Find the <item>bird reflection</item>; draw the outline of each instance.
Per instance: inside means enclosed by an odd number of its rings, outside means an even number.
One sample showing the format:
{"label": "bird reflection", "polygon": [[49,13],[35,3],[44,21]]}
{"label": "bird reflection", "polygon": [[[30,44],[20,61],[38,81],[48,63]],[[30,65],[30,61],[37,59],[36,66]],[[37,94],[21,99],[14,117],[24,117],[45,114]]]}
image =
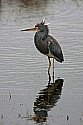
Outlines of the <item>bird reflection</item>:
{"label": "bird reflection", "polygon": [[35,114],[34,118],[34,122],[35,121],[38,123],[46,122],[47,116],[48,118],[48,111],[55,106],[56,106],[56,104],[59,100],[61,95],[63,83],[63,79],[58,79],[54,81],[56,82],[54,83],[49,84],[51,85],[46,86],[46,88],[41,90],[40,91],[37,97],[35,102],[34,103],[34,108],[33,109]]}

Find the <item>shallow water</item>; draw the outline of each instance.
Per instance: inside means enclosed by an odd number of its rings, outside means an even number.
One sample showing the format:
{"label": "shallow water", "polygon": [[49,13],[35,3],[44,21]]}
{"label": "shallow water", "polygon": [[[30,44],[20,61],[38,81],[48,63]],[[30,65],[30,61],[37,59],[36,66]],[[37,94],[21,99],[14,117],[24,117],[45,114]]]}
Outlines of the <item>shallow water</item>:
{"label": "shallow water", "polygon": [[[81,0],[40,0],[11,0],[0,0],[0,125],[33,125],[37,122],[33,118],[35,114],[34,107],[35,101],[36,103],[37,98],[41,96],[40,90],[45,89],[48,82],[48,76],[47,72],[48,62],[47,57],[39,53],[36,48],[33,41],[34,32],[20,32],[21,29],[32,27],[39,22],[45,17],[47,23],[51,23],[49,25],[50,34],[57,39],[62,47],[64,55],[65,61],[61,64],[55,61],[55,80],[59,77],[64,80],[62,90],[54,93],[53,92],[53,96],[49,99],[52,99],[50,108],[47,112],[47,118],[44,123],[42,120],[39,124],[48,125],[82,125],[83,123],[83,65],[83,1]],[[52,68],[51,73],[52,75]]]}

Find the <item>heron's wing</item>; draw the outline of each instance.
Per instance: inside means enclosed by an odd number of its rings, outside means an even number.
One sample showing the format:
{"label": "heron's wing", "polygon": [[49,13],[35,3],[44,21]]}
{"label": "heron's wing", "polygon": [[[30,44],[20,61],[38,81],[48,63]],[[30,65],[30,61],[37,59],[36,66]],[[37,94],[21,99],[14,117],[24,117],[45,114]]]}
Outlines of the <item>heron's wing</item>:
{"label": "heron's wing", "polygon": [[49,35],[47,39],[48,39],[48,45],[49,49],[52,54],[53,56],[54,54],[55,59],[60,62],[61,62],[65,59],[63,59],[63,54],[61,48],[59,44],[53,37]]}

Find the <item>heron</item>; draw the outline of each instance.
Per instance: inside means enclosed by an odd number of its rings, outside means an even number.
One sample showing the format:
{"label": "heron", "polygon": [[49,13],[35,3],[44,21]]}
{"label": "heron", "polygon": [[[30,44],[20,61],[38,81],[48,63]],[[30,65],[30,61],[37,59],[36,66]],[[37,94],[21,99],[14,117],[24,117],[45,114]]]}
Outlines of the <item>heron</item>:
{"label": "heron", "polygon": [[59,41],[58,43],[56,39],[54,39],[50,34],[49,36],[49,31],[48,24],[45,23],[45,20],[42,20],[40,23],[36,24],[33,28],[29,28],[21,30],[22,31],[36,31],[35,35],[34,36],[34,42],[36,47],[40,52],[48,57],[48,63],[49,61],[48,65],[48,69],[49,81],[50,84],[51,78],[50,74],[51,60],[50,60],[52,57],[53,61],[53,84],[54,82],[54,59],[57,61],[62,63],[64,60],[64,59],[61,47],[59,43]]}

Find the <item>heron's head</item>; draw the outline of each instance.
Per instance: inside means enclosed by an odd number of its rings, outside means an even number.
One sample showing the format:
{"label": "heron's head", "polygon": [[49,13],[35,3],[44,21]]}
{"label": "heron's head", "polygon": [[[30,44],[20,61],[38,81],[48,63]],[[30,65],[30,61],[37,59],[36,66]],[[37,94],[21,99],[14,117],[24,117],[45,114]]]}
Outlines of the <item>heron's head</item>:
{"label": "heron's head", "polygon": [[42,32],[46,30],[48,31],[48,24],[45,24],[45,20],[42,20],[40,23],[36,24],[34,28],[26,29],[20,31],[41,31]]}

